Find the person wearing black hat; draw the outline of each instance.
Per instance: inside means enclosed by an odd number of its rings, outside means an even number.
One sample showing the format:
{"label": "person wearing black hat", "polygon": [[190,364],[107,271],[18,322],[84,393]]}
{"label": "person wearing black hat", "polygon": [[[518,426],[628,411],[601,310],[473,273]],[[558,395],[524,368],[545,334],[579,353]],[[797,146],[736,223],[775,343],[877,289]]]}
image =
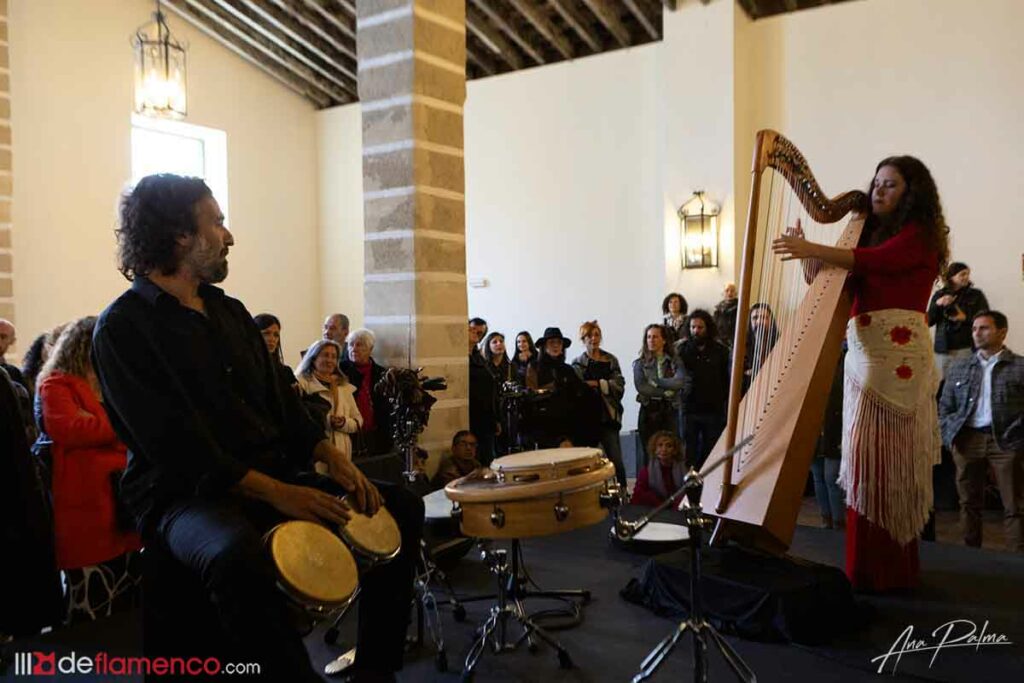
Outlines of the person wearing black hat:
{"label": "person wearing black hat", "polygon": [[984,292],[974,287],[970,279],[971,271],[968,265],[962,262],[954,262],[949,264],[943,276],[943,287],[934,293],[927,311],[928,325],[936,327],[934,343],[935,360],[940,379],[944,379],[946,368],[957,358],[970,356],[972,349],[972,322],[974,315],[989,308]]}
{"label": "person wearing black hat", "polygon": [[587,408],[591,403],[585,400],[586,386],[566,361],[565,351],[572,343],[570,339],[564,336],[558,327],[548,327],[536,343],[540,353],[536,363],[527,376],[528,387],[543,392],[537,401],[531,423],[525,427],[529,437],[539,448],[556,448],[568,434],[574,445],[594,445],[600,436],[597,432],[600,422]]}

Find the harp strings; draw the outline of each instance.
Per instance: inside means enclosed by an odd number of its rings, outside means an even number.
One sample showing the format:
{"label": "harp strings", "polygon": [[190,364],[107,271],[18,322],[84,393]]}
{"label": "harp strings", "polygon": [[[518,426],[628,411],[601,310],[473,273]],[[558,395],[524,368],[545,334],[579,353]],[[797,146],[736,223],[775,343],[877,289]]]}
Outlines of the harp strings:
{"label": "harp strings", "polygon": [[[741,405],[736,440],[740,440],[757,431],[770,407],[788,366],[789,349],[804,321],[800,320],[799,308],[810,287],[805,278],[805,265],[798,260],[784,262],[770,250],[772,241],[800,223],[806,240],[833,244],[840,233],[833,226],[823,225],[810,218],[792,187],[797,181],[786,172],[770,168],[763,171],[759,190],[760,196],[749,302],[747,349],[737,350],[746,354],[745,383],[749,385]],[[738,470],[757,455],[752,443],[736,460]]]}

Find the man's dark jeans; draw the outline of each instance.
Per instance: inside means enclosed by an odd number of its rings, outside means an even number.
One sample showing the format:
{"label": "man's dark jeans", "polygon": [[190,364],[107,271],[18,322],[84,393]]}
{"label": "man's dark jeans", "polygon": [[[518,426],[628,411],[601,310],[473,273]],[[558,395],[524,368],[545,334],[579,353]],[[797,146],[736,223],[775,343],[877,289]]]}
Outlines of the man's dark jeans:
{"label": "man's dark jeans", "polygon": [[724,429],[726,422],[725,415],[720,413],[697,413],[687,412],[684,416],[684,435],[687,451],[687,462],[693,467],[699,471]]}
{"label": "man's dark jeans", "polygon": [[[154,541],[163,545],[173,557],[199,578],[216,610],[236,657],[261,663],[264,676],[267,680],[322,681],[312,668],[302,640],[289,615],[284,596],[277,590],[275,571],[262,539],[267,531],[287,519],[268,504],[240,497],[231,496],[217,499],[195,498],[181,501],[165,509],[154,528]],[[387,507],[402,531],[402,552],[392,561],[376,567],[360,577],[361,592],[359,608],[357,666],[386,672],[400,669],[412,595],[412,580],[422,532],[423,500],[395,485],[376,483]],[[322,475],[304,474],[290,483],[311,486],[341,496],[346,491],[336,482]]]}

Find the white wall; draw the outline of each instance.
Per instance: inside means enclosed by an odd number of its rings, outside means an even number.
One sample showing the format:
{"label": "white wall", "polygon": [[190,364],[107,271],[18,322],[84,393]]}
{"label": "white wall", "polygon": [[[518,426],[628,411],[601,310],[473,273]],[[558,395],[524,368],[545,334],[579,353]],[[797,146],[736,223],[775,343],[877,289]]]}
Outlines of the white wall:
{"label": "white wall", "polygon": [[[664,284],[656,121],[659,94],[656,87],[657,51],[649,46],[469,83],[465,108],[467,271],[469,279],[487,278],[488,288],[469,288],[469,313],[486,318],[492,331],[503,331],[510,344],[519,330],[526,329],[536,337],[548,326],[559,326],[573,341],[570,358],[583,350],[576,333],[581,322],[597,318],[603,328],[606,349],[618,356],[627,371],[638,350],[643,325],[657,316]],[[627,410],[636,404],[627,396]]]}
{"label": "white wall", "polygon": [[[734,170],[733,164],[734,116],[734,92],[732,75],[734,68],[733,26],[735,13],[741,13],[731,0],[716,0],[707,6],[697,3],[682,3],[678,11],[664,13],[664,37],[659,50],[657,89],[662,99],[658,112],[663,141],[658,147],[661,176],[658,180],[660,209],[663,215],[665,291],[680,291],[688,301],[689,309],[704,308],[710,311],[719,300],[725,283],[736,279]],[[699,189],[705,190],[707,198],[720,204],[719,266],[713,269],[681,269],[678,209]]]}
{"label": "white wall", "polygon": [[756,127],[778,126],[806,155],[827,193],[865,187],[879,159],[904,152],[918,157],[928,165],[938,185],[951,235],[953,259],[970,263],[975,284],[985,291],[991,305],[1005,312],[1010,320],[1011,338],[1023,339],[1024,309],[1021,262],[1024,255],[1024,233],[1018,217],[1024,213],[1024,124],[1024,41],[1024,4],[1016,0],[980,0],[967,4],[957,0],[862,0],[759,21],[737,23],[737,43],[760,57],[750,71],[755,79],[763,77],[784,100],[749,98],[748,130],[737,139],[751,141]]}
{"label": "white wall", "polygon": [[[132,54],[128,37],[152,15],[153,3],[147,0],[10,0],[10,34],[14,181],[13,212],[14,284],[18,330],[23,348],[39,333],[67,319],[98,312],[127,286],[114,265],[117,196],[130,178],[130,119],[132,103]],[[317,149],[314,107],[172,15],[167,18],[174,33],[189,42],[189,122],[227,131],[231,227],[236,238],[226,290],[242,299],[253,313],[272,310],[282,318],[286,351],[297,351],[297,338],[318,335],[320,284],[317,254]]]}
{"label": "white wall", "polygon": [[362,135],[361,112],[358,103],[319,111],[316,116],[318,149],[320,280],[321,298],[319,314],[322,318],[331,313],[343,313],[349,316],[352,329],[362,326],[364,311],[363,288],[364,262],[364,222],[362,188]]}

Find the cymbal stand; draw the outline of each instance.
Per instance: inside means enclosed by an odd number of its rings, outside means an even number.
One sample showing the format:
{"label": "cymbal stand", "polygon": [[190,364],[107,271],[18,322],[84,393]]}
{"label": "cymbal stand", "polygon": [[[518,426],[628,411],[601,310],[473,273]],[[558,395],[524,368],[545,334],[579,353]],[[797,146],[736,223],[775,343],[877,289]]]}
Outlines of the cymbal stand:
{"label": "cymbal stand", "polygon": [[749,437],[708,466],[701,474],[691,468],[684,479],[683,485],[658,508],[636,522],[625,522],[617,519],[615,523],[616,535],[624,540],[630,539],[649,522],[652,517],[682,495],[686,496],[679,508],[684,514],[684,522],[689,531],[690,547],[690,585],[691,607],[689,617],[678,624],[676,629],[659,642],[641,663],[640,670],[632,679],[632,683],[639,683],[654,674],[678,643],[681,636],[687,631],[691,634],[694,654],[693,663],[693,680],[697,683],[706,683],[708,679],[707,656],[707,645],[709,639],[717,648],[738,679],[746,683],[756,683],[756,675],[722,636],[704,617],[700,589],[703,533],[712,523],[711,519],[703,514],[700,502],[705,475],[726,461],[731,454],[747,444]]}

